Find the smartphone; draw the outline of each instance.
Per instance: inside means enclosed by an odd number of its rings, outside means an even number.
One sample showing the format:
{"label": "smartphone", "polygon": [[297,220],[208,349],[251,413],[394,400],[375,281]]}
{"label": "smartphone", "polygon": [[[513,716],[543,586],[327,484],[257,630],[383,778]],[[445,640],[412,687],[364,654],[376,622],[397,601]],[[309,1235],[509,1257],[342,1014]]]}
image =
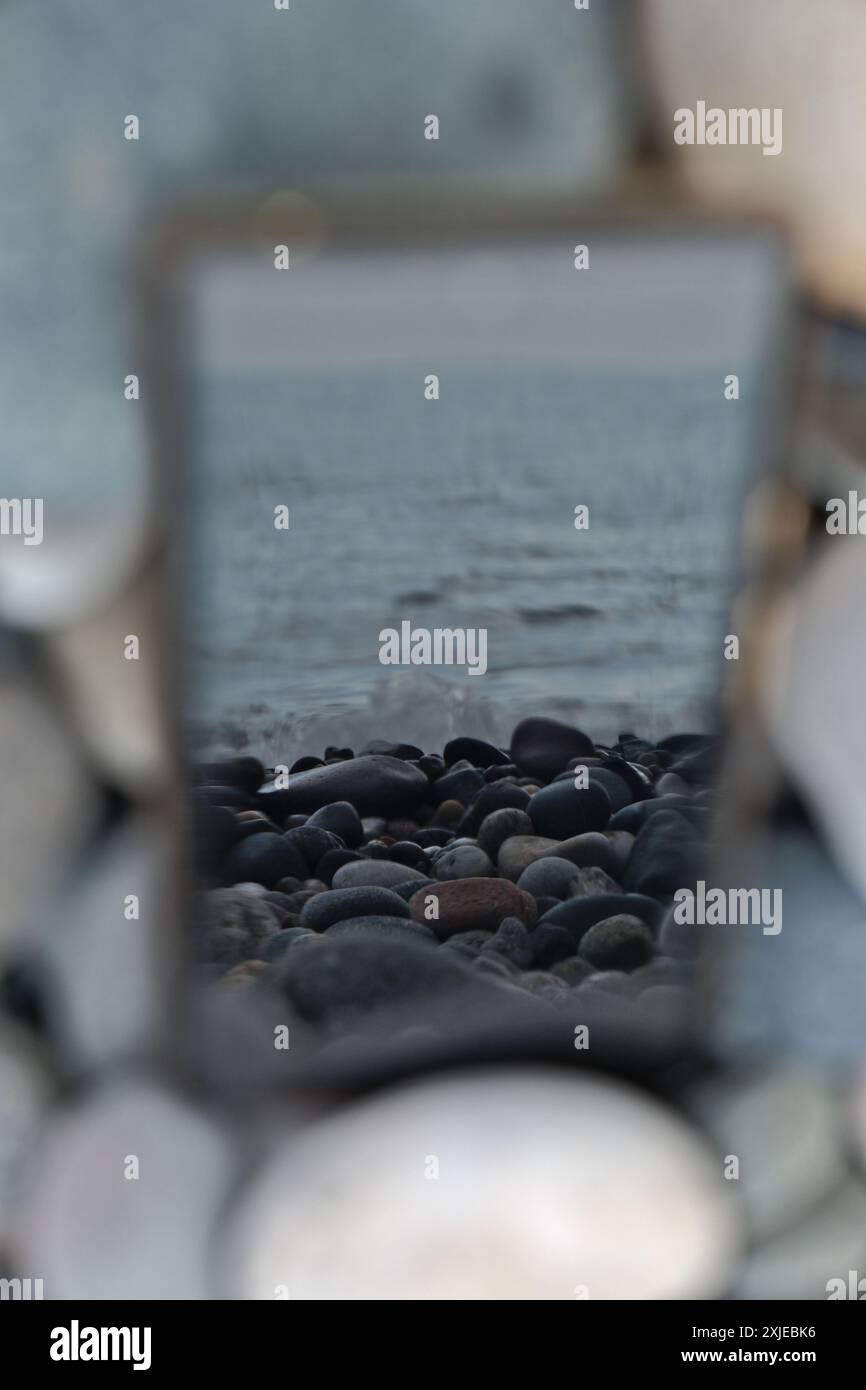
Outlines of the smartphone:
{"label": "smartphone", "polygon": [[[359,1036],[396,1064],[435,1048],[531,1050],[530,1036],[575,1061],[579,1021],[591,1013],[607,1042],[592,1057],[649,1066],[680,1032],[694,1000],[689,964],[664,926],[678,878],[695,884],[711,842],[723,691],[738,655],[731,605],[741,579],[740,532],[744,502],[779,439],[790,345],[790,284],[785,251],[766,227],[584,207],[570,202],[501,203],[381,194],[363,203],[330,190],[207,201],[172,221],[147,265],[151,359],[160,389],[162,453],[169,467],[182,753],[192,800],[193,886],[212,919],[204,931],[207,982],[269,1018],[264,998],[287,1005],[303,1054],[357,1059]],[[667,828],[644,813],[666,795]]]}

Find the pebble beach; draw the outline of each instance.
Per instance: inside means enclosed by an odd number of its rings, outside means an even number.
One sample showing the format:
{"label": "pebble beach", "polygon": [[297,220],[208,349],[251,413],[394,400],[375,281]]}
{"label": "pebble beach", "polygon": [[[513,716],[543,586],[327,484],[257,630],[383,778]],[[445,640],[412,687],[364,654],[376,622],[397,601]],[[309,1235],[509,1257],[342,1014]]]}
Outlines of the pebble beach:
{"label": "pebble beach", "polygon": [[653,743],[625,731],[612,746],[597,744],[576,727],[540,716],[520,721],[507,748],[460,736],[436,751],[376,740],[359,750],[333,747],[299,758],[282,779],[253,757],[230,757],[197,767],[193,816],[199,907],[196,945],[201,971],[226,988],[275,988],[312,1030],[358,1029],[385,1005],[425,999],[479,977],[554,1011],[590,994],[616,995],[658,1012],[676,1009],[689,978],[693,944],[670,914],[673,893],[698,876],[710,825],[715,740],[703,734],[678,734]]}

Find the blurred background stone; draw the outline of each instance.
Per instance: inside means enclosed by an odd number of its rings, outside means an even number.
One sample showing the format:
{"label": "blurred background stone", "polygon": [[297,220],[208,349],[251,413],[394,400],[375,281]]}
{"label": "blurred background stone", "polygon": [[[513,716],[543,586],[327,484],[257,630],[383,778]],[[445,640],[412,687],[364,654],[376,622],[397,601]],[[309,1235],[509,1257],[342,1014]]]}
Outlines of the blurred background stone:
{"label": "blurred background stone", "polygon": [[510,1070],[428,1079],[354,1103],[286,1142],[253,1180],[238,1207],[224,1255],[224,1276],[232,1297],[273,1299],[277,1286],[285,1286],[291,1299],[642,1299],[721,1296],[731,1274],[740,1237],[737,1203],[697,1131],[690,1130],[673,1112],[616,1082],[566,1077],[552,1070]]}

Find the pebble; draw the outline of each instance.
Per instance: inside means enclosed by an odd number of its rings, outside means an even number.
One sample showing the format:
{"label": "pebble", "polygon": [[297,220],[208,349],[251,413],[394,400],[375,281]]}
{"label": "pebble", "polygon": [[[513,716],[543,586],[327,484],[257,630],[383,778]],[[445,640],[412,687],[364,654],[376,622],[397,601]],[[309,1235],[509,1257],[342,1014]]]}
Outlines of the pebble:
{"label": "pebble", "polygon": [[632,789],[628,782],[609,767],[605,766],[590,769],[588,777],[589,786],[599,786],[607,793],[612,814],[633,803],[635,799]]}
{"label": "pebble", "polygon": [[[433,885],[422,889],[410,901],[410,909],[415,920],[430,925],[442,940],[457,933],[473,929],[496,930],[505,917],[518,917],[526,926],[531,927],[536,921],[536,908],[533,898],[503,879],[466,878]],[[431,920],[424,914],[431,897],[436,899],[438,904],[438,920]]]}
{"label": "pebble", "polygon": [[514,808],[504,808],[486,815],[479,828],[477,834],[478,844],[491,859],[495,861],[500,848],[508,838],[533,835],[532,822],[524,811]]}
{"label": "pebble", "polygon": [[563,900],[570,895],[581,874],[596,871],[590,870],[581,870],[570,861],[551,855],[538,858],[524,870],[517,882],[518,887],[536,897],[549,896]]}
{"label": "pebble", "polygon": [[250,795],[233,786],[205,785],[195,789],[195,800],[200,803],[240,810],[254,809],[254,800]]}
{"label": "pebble", "polygon": [[590,831],[561,841],[554,841],[554,848],[547,852],[554,854],[559,858],[566,859],[581,868],[595,867],[612,871],[612,852],[607,832]]}
{"label": "pebble", "polygon": [[673,796],[664,797],[658,796],[642,802],[635,803],[612,816],[607,831],[627,831],[635,837],[650,818],[666,810],[675,810],[689,816],[695,808],[691,797]]}
{"label": "pebble", "polygon": [[609,845],[609,863],[599,865],[619,880],[621,880],[626,868],[635,840],[635,836],[624,830],[613,830],[609,829],[603,833]]}
{"label": "pebble", "polygon": [[361,816],[390,815],[411,808],[427,793],[428,783],[424,773],[399,757],[374,754],[315,768],[290,776],[288,788],[277,788],[274,783],[266,784],[258,794],[259,807],[268,810],[272,805],[285,815],[297,812],[315,812],[334,802],[349,801]]}
{"label": "pebble", "polygon": [[601,921],[589,928],[583,936],[578,947],[578,955],[598,971],[619,970],[628,972],[647,964],[653,954],[653,939],[650,930],[642,920],[628,914],[621,914]]}
{"label": "pebble", "polygon": [[321,828],[339,836],[347,848],[354,849],[363,844],[364,832],[361,819],[355,807],[349,801],[336,801],[321,808],[308,817],[306,824]]}
{"label": "pebble", "polygon": [[557,853],[560,844],[554,839],[528,834],[519,834],[510,837],[501,844],[497,856],[497,867],[501,876],[516,882],[530,865],[546,855]]}
{"label": "pebble", "polygon": [[509,755],[482,740],[464,736],[453,739],[446,744],[443,753],[445,764],[450,767],[456,762],[464,760],[481,769],[487,769],[493,766],[509,763]]}
{"label": "pebble", "polygon": [[446,801],[455,801],[465,808],[486,785],[481,774],[476,768],[468,767],[449,771],[430,786],[429,793],[429,800],[437,806]]}
{"label": "pebble", "polygon": [[372,886],[389,887],[402,884],[414,879],[418,880],[419,885],[425,881],[425,875],[400,863],[394,863],[386,859],[366,859],[344,865],[335,872],[331,885],[335,889]]}
{"label": "pebble", "polygon": [[222,785],[235,787],[252,796],[265,781],[265,770],[263,765],[256,757],[242,756],[207,763],[196,769],[202,781],[211,785]]}
{"label": "pebble", "polygon": [[262,942],[279,930],[279,918],[276,910],[260,898],[231,888],[200,892],[196,899],[196,935],[200,948],[200,957],[203,961],[232,965],[255,956]]}
{"label": "pebble", "polygon": [[479,953],[473,961],[473,968],[484,973],[490,973],[497,977],[511,980],[513,976],[513,970],[503,958],[494,952]]}
{"label": "pebble", "polygon": [[421,847],[426,849],[436,846],[443,847],[454,838],[453,830],[440,827],[421,828],[414,837],[415,842]]}
{"label": "pebble", "polygon": [[519,969],[529,969],[533,959],[532,936],[522,921],[515,917],[506,917],[500,924],[496,932],[480,947],[483,953],[494,952],[503,957],[513,966]]}
{"label": "pebble", "polygon": [[264,833],[238,843],[228,852],[223,867],[223,877],[227,884],[251,881],[261,883],[267,888],[273,888],[285,876],[304,878],[307,874],[307,866],[301,854],[280,835]]}
{"label": "pebble", "polygon": [[577,878],[572,888],[572,896],[590,896],[600,894],[617,894],[623,891],[619,883],[603,870],[596,867],[590,867],[577,870]]}
{"label": "pebble", "polygon": [[576,987],[593,974],[593,967],[585,960],[575,954],[556,963],[552,968],[552,973],[570,987]]}
{"label": "pebble", "polygon": [[507,778],[517,778],[519,775],[519,769],[513,764],[507,762],[501,765],[488,767],[484,773],[485,782],[492,783]]}
{"label": "pebble", "polygon": [[703,786],[715,782],[718,769],[718,751],[715,744],[709,744],[704,747],[684,754],[669,769],[670,775],[676,775],[690,785]]}
{"label": "pebble", "polygon": [[299,852],[305,861],[309,870],[313,871],[318,863],[329,850],[345,849],[345,845],[340,837],[320,827],[307,825],[286,831],[283,835],[283,840]]}
{"label": "pebble", "polygon": [[434,884],[435,880],[428,878],[423,879],[420,884],[416,876],[411,879],[411,880],[389,885],[389,891],[395,894],[408,903],[414,895],[418,893],[421,887]]}
{"label": "pebble", "polygon": [[395,917],[409,919],[410,913],[406,902],[387,888],[366,886],[331,890],[316,895],[304,905],[300,918],[300,926],[320,933],[340,920],[372,915]]}
{"label": "pebble", "polygon": [[572,780],[553,783],[537,792],[529,802],[528,813],[537,834],[559,840],[565,840],[588,831],[602,831],[610,820],[610,800],[604,789],[596,784],[576,790]]}
{"label": "pebble", "polygon": [[414,840],[414,836],[419,827],[415,820],[403,817],[389,820],[386,825],[386,834],[396,842],[410,842]]}
{"label": "pebble", "polygon": [[674,772],[668,770],[657,781],[655,789],[658,796],[674,795],[690,799],[692,790],[688,782]]}
{"label": "pebble", "polygon": [[436,879],[440,881],[473,878],[482,878],[493,877],[494,867],[488,856],[476,845],[462,844],[446,848],[437,856],[434,869]]}
{"label": "pebble", "polygon": [[473,800],[459,826],[460,834],[476,836],[484,819],[494,811],[507,808],[525,810],[528,806],[530,798],[525,790],[511,783],[501,781],[491,784],[486,784]]}
{"label": "pebble", "polygon": [[281,959],[285,953],[289,949],[300,940],[315,937],[315,933],[305,928],[298,926],[286,928],[269,937],[262,942],[257,951],[257,958],[263,961],[271,963]]}
{"label": "pebble", "polygon": [[452,829],[458,825],[465,813],[465,808],[459,800],[448,799],[438,805],[430,822],[431,828],[448,828]]}
{"label": "pebble", "polygon": [[569,931],[562,927],[549,923],[539,923],[531,934],[533,962],[537,968],[547,968],[575,954],[575,944]]}
{"label": "pebble", "polygon": [[538,923],[545,922],[566,927],[577,944],[587,930],[598,922],[624,913],[637,917],[653,929],[663,914],[663,910],[654,899],[635,894],[600,894],[567,899],[542,916]]}
{"label": "pebble", "polygon": [[662,898],[671,896],[679,889],[693,885],[700,874],[702,844],[693,825],[676,811],[669,811],[651,818],[637,836],[623,881],[624,888],[628,891]]}
{"label": "pebble", "polygon": [[416,870],[423,871],[429,867],[429,860],[425,851],[412,840],[394,842],[389,851],[389,857],[392,862],[404,864]]}
{"label": "pebble", "polygon": [[447,954],[407,934],[403,937],[369,934],[335,936],[328,933],[287,953],[279,966],[278,985],[301,1016],[315,1023],[361,1015],[413,997],[426,1003],[437,994],[449,993],[472,978],[455,952]]}
{"label": "pebble", "polygon": [[543,717],[530,717],[521,721],[513,731],[510,748],[511,760],[527,773],[546,781],[565,768],[571,758],[594,755],[596,750],[590,739],[579,730],[559,721]]}
{"label": "pebble", "polygon": [[454,934],[448,942],[449,947],[460,948],[474,955],[478,954],[482,950],[494,939],[494,933],[488,930],[480,929],[474,929]]}
{"label": "pebble", "polygon": [[341,849],[329,849],[315,867],[316,876],[329,886],[337,870],[346,864],[360,861],[361,856],[355,850]]}
{"label": "pebble", "polygon": [[433,932],[427,927],[399,916],[385,915],[365,915],[357,917],[339,920],[326,930],[328,937],[367,935],[403,939],[409,936],[414,940],[422,940],[432,944],[436,944],[436,938]]}

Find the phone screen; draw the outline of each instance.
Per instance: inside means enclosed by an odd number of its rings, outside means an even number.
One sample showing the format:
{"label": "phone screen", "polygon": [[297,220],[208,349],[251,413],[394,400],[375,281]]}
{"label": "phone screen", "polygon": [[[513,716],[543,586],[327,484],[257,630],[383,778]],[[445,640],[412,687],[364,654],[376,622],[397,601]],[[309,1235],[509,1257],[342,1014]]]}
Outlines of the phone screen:
{"label": "phone screen", "polygon": [[[668,232],[630,226],[571,233],[558,228],[505,237],[324,245],[298,256],[204,245],[185,263],[181,408],[185,443],[177,566],[182,604],[183,726],[199,799],[222,819],[201,857],[204,892],[243,891],[280,918],[278,942],[250,927],[242,954],[222,953],[212,973],[280,978],[335,930],[326,901],[338,888],[377,889],[350,919],[364,940],[363,917],[376,919],[382,940],[403,916],[460,964],[517,995],[527,974],[538,997],[588,991],[632,998],[637,967],[663,1011],[672,979],[657,970],[659,922],[672,892],[664,874],[627,871],[642,822],[637,804],[656,791],[696,801],[682,817],[693,851],[709,821],[713,784],[708,771],[690,781],[682,759],[708,763],[727,661],[736,660],[730,612],[738,576],[740,511],[775,424],[786,281],[780,250],[762,230],[680,227]],[[602,895],[611,917],[637,922],[637,953],[580,953],[586,926],[569,921],[570,902]],[[557,780],[580,800],[580,776],[608,796],[607,809],[556,816]],[[485,902],[441,925],[437,917],[482,879]],[[265,834],[292,839],[300,854],[282,856],[272,837],[270,867],[258,868]],[[559,871],[529,867],[543,840]],[[536,816],[529,802],[542,793],[554,808]],[[568,967],[563,929],[570,934],[579,965]],[[495,945],[503,921],[515,940]],[[356,812],[340,835],[340,810]]]}

